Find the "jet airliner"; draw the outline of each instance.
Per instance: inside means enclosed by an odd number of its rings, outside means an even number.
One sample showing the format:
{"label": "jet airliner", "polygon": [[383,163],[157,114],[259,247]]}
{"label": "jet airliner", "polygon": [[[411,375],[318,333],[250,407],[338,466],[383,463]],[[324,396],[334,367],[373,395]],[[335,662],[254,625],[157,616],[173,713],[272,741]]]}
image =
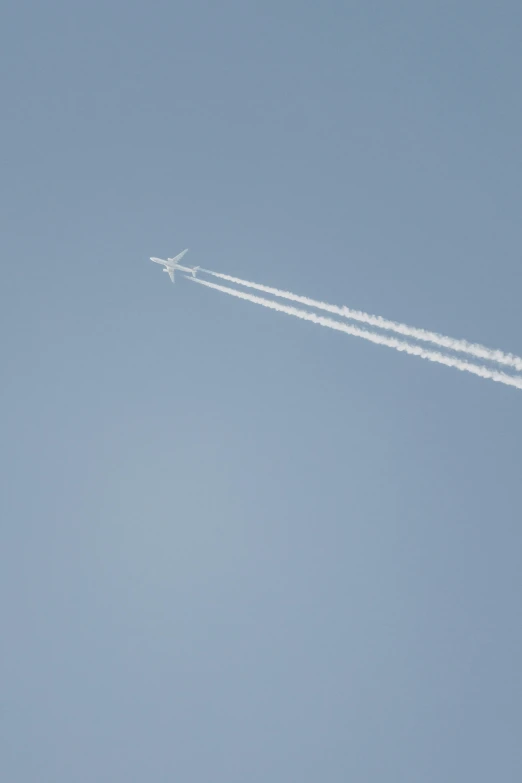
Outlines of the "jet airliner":
{"label": "jet airliner", "polygon": [[174,275],[175,271],[179,271],[189,273],[194,277],[196,277],[196,273],[200,268],[199,266],[193,267],[188,267],[182,266],[179,262],[188,251],[188,249],[185,249],[175,257],[164,260],[154,257],[150,257],[150,260],[156,263],[162,264],[164,267],[163,271],[167,273],[174,284]]}

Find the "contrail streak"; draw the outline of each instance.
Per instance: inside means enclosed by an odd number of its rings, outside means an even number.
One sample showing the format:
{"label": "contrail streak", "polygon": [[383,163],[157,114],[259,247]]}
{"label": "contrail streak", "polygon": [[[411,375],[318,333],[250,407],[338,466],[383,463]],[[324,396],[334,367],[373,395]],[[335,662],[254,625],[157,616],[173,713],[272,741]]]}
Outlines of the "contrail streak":
{"label": "contrail streak", "polygon": [[201,271],[223,280],[267,293],[282,298],[332,313],[353,320],[359,321],[371,326],[395,332],[407,337],[432,343],[441,347],[458,352],[465,353],[471,356],[511,367],[517,370],[522,370],[522,358],[512,354],[507,354],[499,350],[490,349],[479,344],[470,343],[465,340],[448,337],[438,333],[400,323],[343,306],[337,306],[282,290],[248,281],[228,275],[205,269]]}
{"label": "contrail streak", "polygon": [[196,278],[186,278],[198,284],[263,306],[310,322],[365,339],[377,344],[382,345],[463,371],[469,372],[484,378],[522,389],[522,377],[514,376],[450,356],[434,351],[424,349],[420,346],[408,343],[393,337],[372,332],[313,313],[220,285]]}

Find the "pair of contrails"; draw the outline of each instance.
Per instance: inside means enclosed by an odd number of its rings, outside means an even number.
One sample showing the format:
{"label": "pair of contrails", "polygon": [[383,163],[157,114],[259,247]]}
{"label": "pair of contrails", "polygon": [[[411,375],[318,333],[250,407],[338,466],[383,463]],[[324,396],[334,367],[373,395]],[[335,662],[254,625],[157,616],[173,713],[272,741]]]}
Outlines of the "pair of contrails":
{"label": "pair of contrails", "polygon": [[[513,370],[522,371],[522,358],[518,356],[459,339],[448,337],[438,333],[410,326],[346,307],[337,306],[274,288],[197,267],[184,267],[178,263],[188,250],[184,250],[175,258],[164,260],[152,257],[152,261],[163,265],[174,283],[174,272],[178,270],[190,274],[189,279],[196,283],[295,317],[413,355],[517,388],[522,390],[522,376],[508,373],[490,366],[471,362],[467,358],[477,359]],[[241,286],[263,292],[279,298],[295,302],[382,330],[375,332],[341,321],[336,320],[272,300],[196,278],[196,274],[200,269],[204,273]],[[451,352],[466,355],[466,359],[419,345],[418,342],[428,343]],[[414,344],[398,338],[389,333],[394,333],[418,341]]]}

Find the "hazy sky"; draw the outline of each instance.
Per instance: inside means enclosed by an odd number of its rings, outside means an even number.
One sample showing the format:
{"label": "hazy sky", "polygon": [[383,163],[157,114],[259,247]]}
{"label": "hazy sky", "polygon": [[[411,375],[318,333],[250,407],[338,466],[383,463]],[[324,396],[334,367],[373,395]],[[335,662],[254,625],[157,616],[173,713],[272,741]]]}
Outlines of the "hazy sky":
{"label": "hazy sky", "polygon": [[140,783],[147,780],[211,783],[521,781],[522,675],[521,392],[315,326],[179,280],[175,287],[148,258],[191,249],[185,261],[522,354],[522,146],[522,6],[518,0],[318,2],[64,2],[4,4],[0,19],[2,140],[0,325],[2,330],[0,548],[0,778],[11,783]]}

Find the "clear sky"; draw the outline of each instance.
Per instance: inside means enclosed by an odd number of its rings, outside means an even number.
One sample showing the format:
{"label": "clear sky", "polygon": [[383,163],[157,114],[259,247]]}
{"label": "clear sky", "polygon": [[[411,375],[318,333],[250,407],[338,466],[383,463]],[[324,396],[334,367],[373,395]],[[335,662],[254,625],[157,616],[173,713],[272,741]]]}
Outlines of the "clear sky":
{"label": "clear sky", "polygon": [[522,591],[521,472],[522,393],[238,301],[179,279],[175,287],[148,258],[191,249],[185,261],[520,354],[522,350],[522,145],[522,6],[518,0],[278,2],[35,2],[6,2],[0,16],[1,140],[0,213],[2,366],[0,452],[0,778],[11,783],[136,783],[147,780],[211,783],[522,781]]}

